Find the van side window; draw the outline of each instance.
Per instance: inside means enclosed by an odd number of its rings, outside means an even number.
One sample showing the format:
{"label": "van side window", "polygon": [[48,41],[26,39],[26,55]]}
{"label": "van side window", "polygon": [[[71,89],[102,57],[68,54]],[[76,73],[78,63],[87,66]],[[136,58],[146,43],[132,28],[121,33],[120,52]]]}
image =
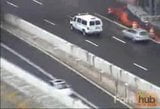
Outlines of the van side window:
{"label": "van side window", "polygon": [[96,23],[96,25],[100,25],[100,21],[97,20]]}
{"label": "van side window", "polygon": [[94,26],[95,24],[94,25],[95,22],[94,21],[90,21],[90,26]]}
{"label": "van side window", "polygon": [[133,33],[135,33],[136,35],[137,32],[133,30],[129,29],[128,32]]}
{"label": "van side window", "polygon": [[73,20],[76,21],[77,18],[75,16]]}
{"label": "van side window", "polygon": [[81,19],[79,17],[77,20],[78,23],[81,23]]}
{"label": "van side window", "polygon": [[87,25],[87,21],[83,20],[82,19],[82,24],[85,25]]}

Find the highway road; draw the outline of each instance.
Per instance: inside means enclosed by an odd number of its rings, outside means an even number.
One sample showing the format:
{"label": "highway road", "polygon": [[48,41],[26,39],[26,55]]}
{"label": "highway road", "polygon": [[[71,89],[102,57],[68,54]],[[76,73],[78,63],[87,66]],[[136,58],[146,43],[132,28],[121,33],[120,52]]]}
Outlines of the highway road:
{"label": "highway road", "polygon": [[[1,38],[1,57],[2,57],[19,66],[25,70],[38,77],[47,82],[52,79],[51,78],[51,77],[47,75],[49,74],[56,78],[60,78],[65,80],[70,84],[73,89],[74,90],[89,101],[96,106],[100,108],[116,108],[121,107],[125,108],[127,107],[117,101],[116,105],[115,103],[114,105],[113,98],[90,83],[86,80],[81,77],[74,72],[70,70],[70,69],[59,63],[52,58],[43,53],[37,49],[29,45],[23,41],[14,36],[7,32],[3,30],[2,29]],[[48,73],[47,74],[45,73],[44,72],[44,71]]]}
{"label": "highway road", "polygon": [[[110,62],[126,70],[131,72],[136,75],[160,87],[160,79],[159,81],[160,73],[160,45],[153,42],[141,43],[134,43],[129,40],[123,38],[121,31],[123,29],[121,26],[117,25],[112,22],[108,21],[107,17],[106,12],[107,7],[114,6],[121,6],[114,1],[110,0],[2,0],[1,4],[3,12],[8,12],[16,15],[21,17],[26,20],[46,30],[57,35],[62,38],[83,48]],[[79,13],[82,12],[88,12],[96,15],[102,19],[104,24],[104,31],[100,37],[93,36],[93,35],[85,37],[81,34],[77,32],[70,31],[69,22],[69,18],[75,14]],[[93,43],[89,43],[89,41],[92,42]]]}

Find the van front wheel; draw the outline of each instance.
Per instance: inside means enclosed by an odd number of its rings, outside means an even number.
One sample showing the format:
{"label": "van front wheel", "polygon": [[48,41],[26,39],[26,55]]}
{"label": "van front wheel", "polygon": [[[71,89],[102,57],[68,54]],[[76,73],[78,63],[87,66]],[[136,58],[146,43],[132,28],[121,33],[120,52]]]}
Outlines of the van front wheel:
{"label": "van front wheel", "polygon": [[74,30],[74,28],[72,24],[70,27],[71,30]]}

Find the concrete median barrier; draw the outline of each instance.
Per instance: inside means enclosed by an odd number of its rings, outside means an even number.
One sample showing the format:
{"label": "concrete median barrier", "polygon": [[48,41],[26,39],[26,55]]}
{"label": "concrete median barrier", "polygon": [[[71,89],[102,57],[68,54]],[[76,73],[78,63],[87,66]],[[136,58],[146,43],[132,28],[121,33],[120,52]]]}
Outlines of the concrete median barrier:
{"label": "concrete median barrier", "polygon": [[[40,48],[45,52],[49,53],[64,62],[68,64],[75,69],[80,73],[104,89],[108,91],[117,98],[122,101],[128,104],[132,107],[136,107],[141,106],[137,100],[137,92],[142,92],[147,93],[154,92],[155,95],[157,95],[156,100],[159,104],[160,102],[160,88],[157,86],[148,82],[137,76],[132,74],[131,72],[126,71],[123,69],[119,67],[114,65],[106,60],[103,59],[69,42],[36,26],[24,20],[10,14],[5,15],[5,21],[11,25],[15,26],[20,29],[29,33],[31,34],[29,35],[24,37],[24,35],[18,35],[16,36]],[[12,29],[12,31],[8,29],[8,31],[12,32],[16,30]],[[7,29],[7,27],[2,27]]]}

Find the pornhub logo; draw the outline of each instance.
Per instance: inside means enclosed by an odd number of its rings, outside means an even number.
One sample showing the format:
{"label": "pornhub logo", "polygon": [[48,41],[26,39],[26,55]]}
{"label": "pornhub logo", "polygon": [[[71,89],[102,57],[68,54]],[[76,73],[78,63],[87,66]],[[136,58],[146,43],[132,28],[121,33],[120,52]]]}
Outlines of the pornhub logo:
{"label": "pornhub logo", "polygon": [[138,93],[137,91],[136,97],[137,107],[157,107],[159,105],[160,106],[158,102],[158,99],[155,93],[151,92],[153,93],[149,92],[139,91]]}

